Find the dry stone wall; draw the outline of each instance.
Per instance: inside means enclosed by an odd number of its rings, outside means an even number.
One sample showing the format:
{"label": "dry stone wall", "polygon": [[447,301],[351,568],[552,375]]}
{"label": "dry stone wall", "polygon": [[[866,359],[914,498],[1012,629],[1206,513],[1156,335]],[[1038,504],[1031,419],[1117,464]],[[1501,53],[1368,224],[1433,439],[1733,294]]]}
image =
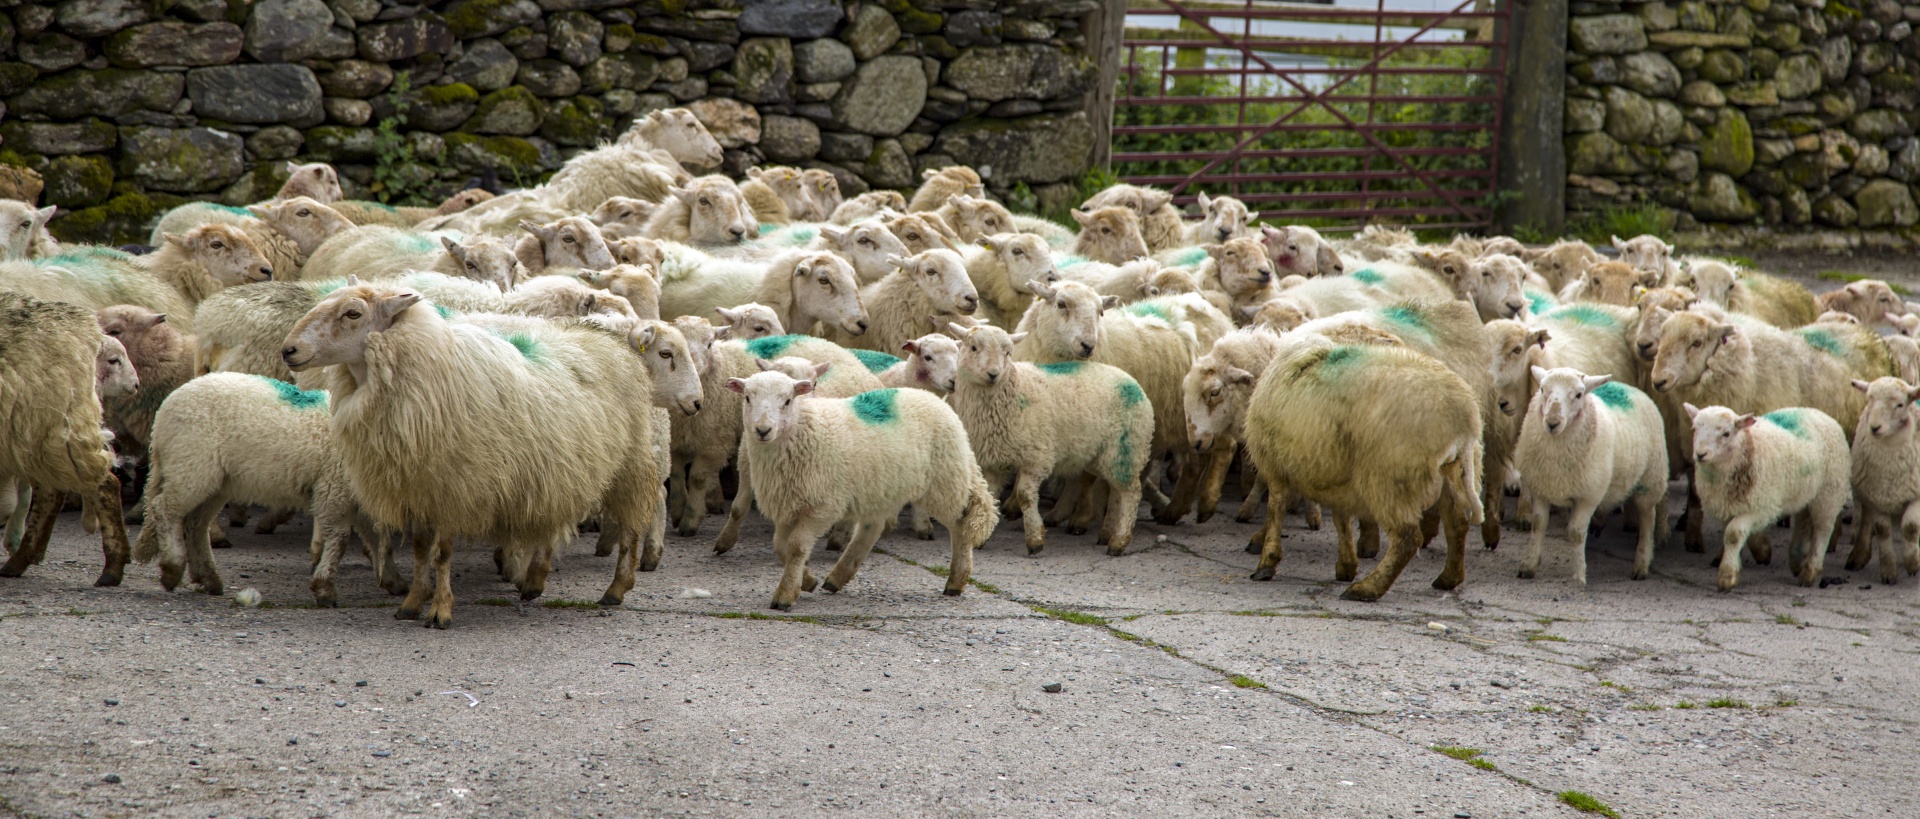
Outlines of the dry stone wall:
{"label": "dry stone wall", "polygon": [[1573,2],[1569,7],[1565,123],[1569,219],[1574,220],[1619,204],[1650,200],[1677,211],[1679,229],[1730,224],[1902,230],[1920,222],[1915,185],[1920,183],[1919,112],[1920,4],[1880,0],[1691,0],[1684,2],[1623,3]]}
{"label": "dry stone wall", "polygon": [[849,196],[870,187],[909,188],[921,169],[959,162],[982,167],[990,186],[1002,191],[1025,183],[1043,198],[1065,196],[1091,161],[1096,130],[1084,107],[1098,75],[1084,28],[1100,0],[893,0],[858,4],[829,0],[154,0],[0,1],[0,188],[28,188],[26,168],[40,175],[40,202],[62,206],[53,228],[65,239],[121,242],[140,238],[156,213],[193,197],[237,205],[269,197],[284,179],[284,160],[325,160],[339,166],[350,197],[436,197],[481,174],[510,185],[533,183],[574,153],[620,133],[633,118],[663,107],[691,107],[725,147],[727,172],[770,161],[832,170]]}

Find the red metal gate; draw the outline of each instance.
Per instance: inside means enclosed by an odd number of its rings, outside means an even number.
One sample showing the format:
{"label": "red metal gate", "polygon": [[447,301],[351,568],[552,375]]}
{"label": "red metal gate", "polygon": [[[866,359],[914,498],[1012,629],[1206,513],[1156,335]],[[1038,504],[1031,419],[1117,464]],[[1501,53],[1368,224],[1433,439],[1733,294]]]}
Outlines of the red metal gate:
{"label": "red metal gate", "polygon": [[1201,191],[1234,194],[1262,213],[1262,219],[1347,231],[1372,221],[1437,229],[1485,229],[1492,218],[1510,0],[1336,0],[1340,5],[1246,0],[1129,0],[1113,129],[1113,168],[1123,181],[1167,187],[1185,204]]}

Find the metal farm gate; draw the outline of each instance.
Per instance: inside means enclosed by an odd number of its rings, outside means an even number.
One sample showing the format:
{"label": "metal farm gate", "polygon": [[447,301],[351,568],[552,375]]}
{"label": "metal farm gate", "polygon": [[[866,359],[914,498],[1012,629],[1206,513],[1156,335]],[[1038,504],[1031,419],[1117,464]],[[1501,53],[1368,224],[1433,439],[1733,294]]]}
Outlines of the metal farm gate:
{"label": "metal farm gate", "polygon": [[1168,187],[1184,205],[1201,192],[1237,195],[1266,219],[1347,231],[1373,221],[1432,229],[1484,230],[1492,223],[1511,0],[1338,0],[1326,5],[1268,0],[1128,0],[1115,95],[1112,166],[1122,181]]}

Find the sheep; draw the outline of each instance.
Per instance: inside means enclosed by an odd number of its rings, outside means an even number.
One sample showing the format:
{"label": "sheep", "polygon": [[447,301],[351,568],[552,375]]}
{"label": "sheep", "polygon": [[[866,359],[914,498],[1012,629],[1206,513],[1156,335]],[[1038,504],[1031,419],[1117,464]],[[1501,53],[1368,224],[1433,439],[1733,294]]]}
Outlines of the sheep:
{"label": "sheep", "polygon": [[1475,259],[1460,275],[1450,280],[1456,297],[1472,303],[1478,311],[1483,321],[1520,316],[1528,309],[1529,303],[1524,290],[1528,271],[1524,262],[1506,254],[1494,254]]}
{"label": "sheep", "polygon": [[522,223],[520,227],[527,233],[515,243],[514,254],[528,274],[538,275],[552,268],[595,270],[609,268],[616,262],[598,228],[588,218],[571,216],[544,224]]}
{"label": "sheep", "polygon": [[1270,259],[1265,248],[1259,240],[1249,238],[1231,239],[1223,244],[1209,244],[1204,246],[1209,258],[1208,262],[1202,269],[1203,286],[1226,294],[1234,311],[1263,304],[1277,295],[1274,289],[1277,265]]}
{"label": "sheep", "polygon": [[1560,240],[1542,249],[1523,251],[1519,256],[1531,264],[1535,272],[1545,279],[1551,292],[1560,293],[1573,281],[1579,279],[1592,266],[1601,262],[1603,258],[1589,245],[1581,240]]}
{"label": "sheep", "polygon": [[1526,417],[1529,401],[1537,386],[1530,381],[1530,366],[1552,369],[1563,367],[1597,373],[1638,373],[1638,368],[1627,337],[1635,314],[1628,309],[1581,302],[1531,318],[1531,323],[1502,319],[1486,323],[1491,340],[1493,385],[1497,406],[1506,416]]}
{"label": "sheep", "polygon": [[957,244],[942,231],[934,227],[922,213],[882,216],[882,222],[891,233],[901,241],[906,249],[904,254],[912,254],[938,248],[957,250]]}
{"label": "sheep", "polygon": [[760,236],[758,223],[738,188],[731,180],[721,176],[703,176],[695,179],[686,186],[675,186],[669,190],[669,196],[649,220],[644,230],[645,235],[651,238],[703,245],[729,245]]}
{"label": "sheep", "polygon": [[[371,547],[378,539],[358,513],[346,471],[332,443],[327,394],[303,390],[281,381],[237,373],[212,373],[184,384],[163,404],[154,420],[154,438],[146,504],[148,519],[134,545],[134,560],[144,564],[159,559],[162,588],[172,591],[187,574],[206,594],[219,596],[225,591],[210,549],[209,533],[218,510],[228,501],[307,511],[312,515],[314,564],[310,587],[319,606],[337,606],[334,578],[346,540],[356,528]],[[389,549],[374,547],[377,584],[394,595],[406,590]]]}
{"label": "sheep", "polygon": [[[809,168],[801,172],[805,181],[812,210],[803,217],[809,221],[828,221],[844,201],[837,177],[832,172],[822,168]],[[897,194],[891,201],[899,201]]]}
{"label": "sheep", "polygon": [[661,314],[664,318],[686,315],[707,316],[717,307],[757,302],[774,308],[786,328],[805,332],[817,321],[852,334],[864,333],[870,321],[862,302],[852,264],[830,252],[790,251],[767,265],[744,264],[698,277],[677,279],[663,274]]}
{"label": "sheep", "polygon": [[[1636,315],[1629,336],[1636,358],[1645,364],[1650,364],[1655,356],[1660,335],[1666,320],[1674,313],[1698,308],[1700,304],[1692,291],[1681,287],[1661,287],[1640,292],[1634,304]],[[1719,309],[1707,304],[1704,311],[1719,315],[1724,315]]]}
{"label": "sheep", "polygon": [[1611,243],[1618,253],[1619,261],[1632,269],[1648,276],[1647,287],[1678,283],[1671,280],[1680,275],[1680,268],[1672,258],[1673,246],[1650,234],[1643,234],[1628,240],[1622,240],[1616,236],[1611,236]]}
{"label": "sheep", "polygon": [[1020,233],[1001,233],[978,239],[965,248],[963,255],[967,271],[981,298],[979,316],[999,326],[1006,327],[1016,323],[1034,301],[1028,283],[1054,284],[1061,278],[1044,240],[1037,236]]}
{"label": "sheep", "polygon": [[148,448],[155,414],[169,394],[198,374],[194,343],[168,321],[168,316],[134,305],[119,305],[102,309],[95,314],[100,331],[121,343],[140,381],[139,388],[121,396],[102,396],[103,414],[123,454],[143,455]]}
{"label": "sheep", "polygon": [[495,285],[503,291],[510,290],[530,274],[520,264],[512,248],[504,241],[492,237],[476,236],[457,241],[444,236],[439,240],[446,255],[434,257],[433,265],[421,269]]}
{"label": "sheep", "polygon": [[118,339],[110,336],[101,339],[101,345],[95,361],[96,391],[103,400],[132,394],[139,386],[138,373],[124,345]]}
{"label": "sheep", "polygon": [[[1723,262],[1708,260],[1690,263],[1688,267],[1694,290],[1701,300],[1731,311],[1748,314],[1781,328],[1789,329],[1813,323],[1819,311],[1833,305],[1844,304],[1843,311],[1854,312],[1870,324],[1883,323],[1889,309],[1903,309],[1902,302],[1882,283],[1855,283],[1838,291],[1846,301],[1830,300],[1817,307],[1811,292],[1796,283],[1750,271],[1738,270]],[[1880,284],[1877,291],[1872,284]],[[1851,289],[1860,285],[1858,292]]]}
{"label": "sheep", "polygon": [[1185,245],[1186,227],[1178,209],[1173,206],[1171,192],[1148,187],[1121,184],[1112,186],[1088,199],[1082,205],[1082,210],[1093,211],[1114,206],[1121,206],[1133,211],[1138,219],[1143,240],[1149,251],[1138,254],[1158,253]]}
{"label": "sheep", "polygon": [[758,221],[763,224],[782,224],[803,219],[814,212],[814,208],[801,170],[789,167],[778,166],[765,168],[755,167],[747,169],[748,181],[740,185],[741,192]]}
{"label": "sheep", "polygon": [[961,194],[953,196],[943,206],[929,212],[954,231],[955,238],[963,242],[973,242],[983,237],[1016,230],[1011,213],[1004,207],[989,200]]}
{"label": "sheep", "polygon": [[911,255],[921,251],[914,251],[886,225],[869,223],[845,227],[823,225],[818,228],[818,237],[811,243],[810,249],[830,251],[848,260],[863,286],[877,282],[893,271],[892,258]]}
{"label": "sheep", "polygon": [[815,380],[817,395],[830,398],[848,398],[861,393],[886,388],[876,376],[861,367],[835,367],[829,363],[816,363],[800,356],[783,356],[773,359],[755,358],[756,367],[762,372],[780,372],[796,380]]}
{"label": "sheep", "polygon": [[464,275],[464,269],[452,269],[449,261],[453,239],[443,237],[438,239],[406,229],[382,225],[368,225],[348,228],[325,239],[294,275],[282,275],[282,280],[315,281],[357,275],[367,280],[390,279],[415,270],[435,270],[452,275]]}
{"label": "sheep", "polygon": [[615,141],[617,146],[634,150],[664,150],[680,163],[697,167],[712,167],[721,163],[724,159],[722,148],[706,128],[690,110],[683,108],[656,110],[637,120]]}
{"label": "sheep", "polygon": [[47,230],[46,225],[58,209],[54,206],[36,209],[27,203],[13,200],[0,200],[0,261],[20,261],[59,254],[59,244]]}
{"label": "sheep", "polygon": [[487,537],[499,544],[524,600],[542,593],[550,550],[592,512],[625,531],[615,580],[601,602],[618,606],[632,583],[640,533],[650,530],[659,506],[662,477],[653,456],[651,375],[629,341],[599,328],[533,324],[505,337],[448,322],[411,289],[349,281],[300,320],[288,336],[282,355],[295,373],[326,366],[333,411],[333,438],[361,506],[378,525],[432,532],[432,543],[416,538],[413,585],[395,617],[413,620],[429,602],[424,625],[443,629],[451,624],[450,563],[454,537]]}
{"label": "sheep", "polygon": [[1108,509],[1097,541],[1108,546],[1109,556],[1120,556],[1129,545],[1141,495],[1140,481],[1154,427],[1153,410],[1139,384],[1119,368],[1092,362],[1070,361],[1039,365],[1013,360],[1013,348],[1024,336],[989,326],[969,328],[954,325],[951,330],[965,347],[949,401],[965,427],[974,456],[988,477],[989,486],[1002,486],[1008,473],[1014,478],[1012,502],[1021,512],[1028,555],[1040,553],[1046,542],[1039,502],[1040,484],[1052,475],[1094,477],[1108,489]]}
{"label": "sheep", "polygon": [[953,165],[938,169],[928,168],[922,172],[922,183],[904,209],[908,213],[914,213],[938,210],[955,196],[964,195],[984,199],[985,191],[981,177],[972,167]]}
{"label": "sheep", "polygon": [[[1182,268],[1166,268],[1153,259],[1137,259],[1118,266],[1075,259],[1058,268],[1067,276],[1093,287],[1098,294],[1116,296],[1124,304],[1131,303],[1158,296],[1201,292],[1199,281],[1192,271]],[[1213,292],[1220,297],[1218,306],[1228,306],[1231,302],[1220,292]]]}
{"label": "sheep", "polygon": [[742,459],[750,464],[751,487],[761,508],[775,523],[774,547],[784,569],[770,605],[777,610],[790,610],[800,590],[816,586],[806,564],[814,542],[842,519],[856,523],[854,539],[821,585],[833,593],[849,584],[884,527],[909,502],[949,527],[952,549],[945,595],[960,596],[971,574],[973,549],[986,540],[999,520],[994,500],[972,452],[962,422],[941,399],[921,391],[886,389],[861,394],[848,400],[813,397],[813,382],[794,380],[780,372],[762,372],[745,379],[729,379],[728,389],[743,396]]}
{"label": "sheep", "polygon": [[1602,262],[1589,268],[1557,295],[1562,302],[1595,302],[1626,307],[1635,305],[1636,288],[1658,286],[1661,282],[1659,275],[1641,270],[1624,262]]}
{"label": "sheep", "polygon": [[0,474],[32,489],[33,496],[21,542],[0,569],[0,577],[18,577],[42,560],[67,492],[80,493],[94,504],[101,527],[104,566],[95,586],[117,586],[122,579],[129,549],[120,512],[120,482],[114,475],[97,390],[97,359],[103,336],[91,312],[77,305],[46,301],[11,292],[0,292],[0,418],[5,418],[9,435],[0,450]]}
{"label": "sheep", "polygon": [[1903,567],[1908,575],[1920,573],[1920,444],[1915,438],[1916,411],[1913,404],[1920,391],[1902,378],[1884,377],[1871,382],[1854,379],[1851,386],[1867,395],[1867,403],[1854,433],[1850,455],[1851,491],[1859,512],[1854,544],[1844,566],[1851,571],[1864,568],[1873,555],[1875,541],[1888,532],[1879,549],[1879,573],[1882,584],[1898,584]]}
{"label": "sheep", "polygon": [[[1716,587],[1728,593],[1738,584],[1742,550],[1750,538],[1783,517],[1792,516],[1793,538],[1789,553],[1790,567],[1803,587],[1813,586],[1820,578],[1828,545],[1851,493],[1851,455],[1841,424],[1818,408],[1785,407],[1760,415],[1739,413],[1725,406],[1698,407],[1688,402],[1683,407],[1693,427],[1692,443],[1701,505],[1707,513],[1726,521]],[[1756,562],[1769,563],[1772,548],[1762,539],[1751,543]]]}
{"label": "sheep", "polygon": [[329,207],[306,196],[292,199],[251,206],[247,210],[257,218],[247,222],[242,227],[267,259],[271,268],[283,279],[296,279],[309,258],[329,237],[354,225]]}
{"label": "sheep", "polygon": [[1231,196],[1210,197],[1203,191],[1198,194],[1196,204],[1202,215],[1201,220],[1188,228],[1184,244],[1197,245],[1212,242],[1225,242],[1251,235],[1249,228],[1259,216],[1259,212],[1250,212],[1244,202]]}
{"label": "sheep", "polygon": [[971,315],[978,309],[979,297],[960,255],[950,250],[936,249],[910,257],[893,256],[889,261],[897,267],[894,272],[861,290],[860,302],[869,306],[868,324],[857,333],[831,329],[825,336],[840,345],[884,352],[899,350],[907,342],[923,334],[929,315]]}
{"label": "sheep", "polygon": [[329,164],[322,162],[300,164],[286,162],[288,177],[274,197],[275,202],[301,197],[307,197],[323,204],[331,203],[345,198],[337,171]]}
{"label": "sheep", "polygon": [[622,196],[617,196],[609,199],[594,210],[590,217],[609,241],[642,235],[646,224],[658,207],[658,203]]}
{"label": "sheep", "polygon": [[1074,255],[1094,261],[1117,265],[1148,255],[1148,246],[1142,237],[1138,217],[1130,209],[1115,206],[1091,211],[1071,210],[1072,217],[1082,226],[1070,251]]}
{"label": "sheep", "polygon": [[[1228,457],[1214,461],[1220,470],[1206,475],[1197,502],[1196,522],[1205,523],[1216,509],[1225,476],[1224,467],[1245,436],[1245,411],[1255,383],[1280,349],[1280,337],[1272,330],[1243,328],[1218,339],[1207,353],[1196,358],[1182,381],[1182,402],[1188,421],[1188,440],[1196,451],[1225,453]],[[1250,521],[1266,485],[1256,475],[1235,520]]]}
{"label": "sheep", "polygon": [[659,320],[660,288],[659,278],[653,267],[642,265],[617,264],[605,270],[582,270],[577,275],[580,280],[593,288],[603,290],[625,299],[631,307],[636,317],[643,320]]}
{"label": "sheep", "polygon": [[1478,257],[1483,258],[1493,255],[1504,255],[1520,257],[1525,248],[1518,240],[1507,236],[1493,236],[1480,240]]}
{"label": "sheep", "polygon": [[[1483,434],[1479,398],[1461,378],[1431,356],[1396,346],[1338,344],[1314,333],[1292,332],[1255,388],[1247,410],[1246,444],[1256,470],[1268,481],[1268,516],[1255,580],[1270,580],[1282,555],[1282,519],[1287,491],[1295,491],[1343,516],[1370,519],[1388,534],[1389,549],[1370,574],[1346,589],[1342,598],[1373,602],[1385,593],[1422,544],[1421,519],[1438,502],[1450,535],[1444,569],[1432,585],[1441,590],[1455,589],[1465,578],[1464,535],[1467,525],[1481,521],[1479,455]],[[1351,581],[1359,566],[1349,540],[1343,538],[1334,576]],[[1417,401],[1392,400],[1392,396],[1419,396]]]}
{"label": "sheep", "polygon": [[1346,272],[1344,262],[1331,244],[1312,228],[1301,226],[1278,227],[1263,225],[1260,230],[1260,238],[1276,268],[1279,275],[1298,275],[1310,278],[1341,275]]}
{"label": "sheep", "polygon": [[887,211],[904,212],[908,206],[904,197],[896,191],[881,190],[863,193],[836,206],[831,212],[827,220],[834,224],[843,226],[855,224],[877,216]]}
{"label": "sheep", "polygon": [[1532,535],[1519,569],[1520,578],[1532,578],[1536,574],[1551,506],[1571,507],[1567,527],[1576,583],[1587,585],[1586,538],[1593,515],[1631,500],[1638,523],[1638,540],[1631,577],[1641,581],[1649,575],[1656,538],[1663,537],[1667,523],[1664,500],[1669,470],[1661,416],[1649,396],[1605,374],[1589,375],[1571,367],[1548,369],[1533,365],[1531,375],[1540,386],[1527,412],[1513,459],[1524,494],[1531,499]]}
{"label": "sheep", "polygon": [[1358,257],[1367,261],[1379,261],[1391,258],[1398,258],[1419,246],[1421,242],[1407,228],[1389,227],[1378,224],[1368,224],[1352,238],[1341,243],[1341,247],[1352,252]]}
{"label": "sheep", "polygon": [[65,302],[93,311],[117,304],[135,304],[180,318],[182,328],[191,331],[193,307],[172,287],[140,269],[127,259],[116,256],[89,257],[71,252],[30,262],[0,262],[0,290],[30,296],[39,300]]}
{"label": "sheep", "polygon": [[[1910,308],[1892,289],[1886,282],[1872,278],[1849,283],[1841,288],[1821,294],[1815,299],[1819,311],[1836,311],[1853,316],[1869,326],[1896,328],[1894,319],[1911,314]],[[1699,285],[1699,271],[1695,269],[1696,286]]]}
{"label": "sheep", "polygon": [[715,308],[715,312],[724,322],[722,330],[717,336],[745,341],[772,336],[786,335],[786,331],[772,308],[756,303],[748,303],[732,308]]}
{"label": "sheep", "polygon": [[1428,300],[1453,299],[1453,294],[1440,279],[1412,266],[1388,262],[1376,262],[1360,268],[1349,274],[1313,278],[1281,285],[1278,296],[1261,307],[1263,311],[1276,302],[1285,302],[1288,311],[1295,310],[1309,318],[1332,316],[1342,312],[1368,309],[1403,300]]}
{"label": "sheep", "polygon": [[246,283],[270,280],[275,273],[265,256],[245,231],[228,225],[205,225],[180,234],[166,234],[160,246],[152,253],[134,260],[135,265],[173,287],[191,305],[196,306],[210,295],[227,287]]}
{"label": "sheep", "polygon": [[887,387],[905,387],[925,390],[938,395],[947,395],[955,389],[960,354],[958,341],[952,336],[944,333],[932,333],[904,343],[901,349],[908,354],[901,362],[892,365],[876,374],[881,384]]}
{"label": "sheep", "polygon": [[1895,374],[1910,383],[1920,384],[1920,345],[1911,336],[1895,335],[1883,338],[1893,359]]}

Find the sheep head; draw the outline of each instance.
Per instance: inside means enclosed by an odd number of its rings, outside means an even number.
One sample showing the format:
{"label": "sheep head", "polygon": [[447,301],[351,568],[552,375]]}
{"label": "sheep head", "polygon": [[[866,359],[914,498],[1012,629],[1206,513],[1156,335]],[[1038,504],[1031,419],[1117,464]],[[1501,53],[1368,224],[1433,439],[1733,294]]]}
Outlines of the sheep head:
{"label": "sheep head", "polygon": [[271,280],[273,272],[265,256],[243,229],[223,223],[211,223],[196,227],[184,234],[165,233],[163,241],[177,248],[203,267],[213,279],[223,287]]}
{"label": "sheep head", "polygon": [[[422,303],[422,296],[411,289],[362,283],[350,275],[348,285],[327,296],[296,323],[283,345],[282,359],[293,372],[302,372],[311,368],[338,365],[356,366],[365,363],[366,348],[371,335],[387,331],[413,307]],[[422,315],[438,316],[428,309]]]}

